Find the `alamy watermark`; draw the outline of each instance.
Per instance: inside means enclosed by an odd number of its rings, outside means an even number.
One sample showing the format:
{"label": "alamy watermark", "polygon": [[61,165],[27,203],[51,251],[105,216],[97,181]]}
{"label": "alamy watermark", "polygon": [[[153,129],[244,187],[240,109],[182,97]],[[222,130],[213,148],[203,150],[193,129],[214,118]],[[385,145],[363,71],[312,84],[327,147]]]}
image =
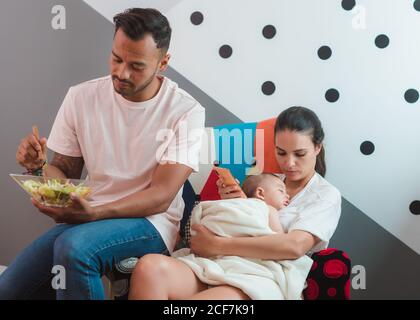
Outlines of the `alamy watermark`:
{"label": "alamy watermark", "polygon": [[54,5],[51,10],[51,14],[53,14],[53,17],[51,21],[51,27],[55,30],[65,30],[66,28],[66,10],[64,6],[62,5]]}
{"label": "alamy watermark", "polygon": [[55,275],[52,279],[51,284],[52,288],[55,290],[65,290],[66,288],[66,270],[64,266],[58,265],[56,265],[52,267],[51,273]]}
{"label": "alamy watermark", "polygon": [[[351,286],[353,290],[366,290],[366,270],[364,266],[360,265],[356,265],[352,267],[351,274],[352,279],[351,280]],[[64,266],[60,265],[56,265],[52,268],[51,272],[54,276],[51,281],[51,285],[54,290],[66,290],[66,270]]]}
{"label": "alamy watermark", "polygon": [[351,13],[353,14],[352,23],[352,28],[356,30],[365,30],[367,26],[366,25],[366,9],[364,6],[360,5],[356,5],[352,10]]}
{"label": "alamy watermark", "polygon": [[171,164],[178,163],[189,164],[193,166],[213,164],[217,160],[219,164],[230,165],[244,165],[248,167],[257,166],[258,172],[262,172],[264,168],[264,154],[265,142],[264,137],[265,133],[265,129],[252,129],[246,128],[242,129],[236,128],[231,129],[225,128],[216,128],[208,130],[199,128],[190,129],[187,121],[181,121],[178,125],[176,130],[172,129],[163,129],[159,130],[156,136],[156,141],[160,144],[156,153],[156,160],[162,164]]}

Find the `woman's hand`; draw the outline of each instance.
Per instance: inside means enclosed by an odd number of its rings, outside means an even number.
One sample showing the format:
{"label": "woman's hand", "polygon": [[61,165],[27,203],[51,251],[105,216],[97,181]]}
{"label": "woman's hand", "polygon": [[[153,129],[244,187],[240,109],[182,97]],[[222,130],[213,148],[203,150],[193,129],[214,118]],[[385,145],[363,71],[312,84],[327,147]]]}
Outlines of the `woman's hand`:
{"label": "woman's hand", "polygon": [[221,179],[218,179],[216,183],[216,184],[218,188],[218,192],[222,200],[223,199],[243,198],[247,198],[243,191],[242,190],[239,185],[239,183],[237,180],[238,184],[237,185],[229,186],[224,185]]}
{"label": "woman's hand", "polygon": [[218,236],[213,233],[208,229],[202,225],[194,224],[191,228],[195,231],[195,235],[191,235],[190,244],[190,248],[193,253],[201,257],[205,257],[206,258],[214,256],[223,254],[222,250],[223,244],[223,238]]}

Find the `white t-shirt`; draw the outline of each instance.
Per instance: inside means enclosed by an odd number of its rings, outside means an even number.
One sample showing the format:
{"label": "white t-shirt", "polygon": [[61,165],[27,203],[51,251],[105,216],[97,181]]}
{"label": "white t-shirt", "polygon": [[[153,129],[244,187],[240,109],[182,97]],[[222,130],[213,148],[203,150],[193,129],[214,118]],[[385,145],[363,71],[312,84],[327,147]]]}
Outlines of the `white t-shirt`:
{"label": "white t-shirt", "polygon": [[292,198],[288,206],[279,211],[279,218],[285,232],[289,232],[293,230],[300,230],[309,232],[321,240],[317,245],[313,247],[309,253],[317,252],[327,248],[329,241],[336,229],[341,213],[341,195],[339,191],[319,174],[315,173],[314,175],[304,188]]}
{"label": "white t-shirt", "polygon": [[[167,161],[184,164],[198,171],[199,153],[201,146],[201,135],[204,128],[205,110],[200,104],[174,82],[165,77],[161,77],[162,85],[157,95],[148,101],[136,103],[125,99],[114,90],[111,77],[109,76],[85,82],[70,88],[57,115],[47,143],[49,149],[64,155],[84,158],[89,180],[97,182],[99,186],[93,191],[91,205],[95,206],[112,202],[149,187],[154,172],[158,165]],[[184,208],[181,188],[167,211],[147,217],[160,233],[169,251],[173,250]]]}

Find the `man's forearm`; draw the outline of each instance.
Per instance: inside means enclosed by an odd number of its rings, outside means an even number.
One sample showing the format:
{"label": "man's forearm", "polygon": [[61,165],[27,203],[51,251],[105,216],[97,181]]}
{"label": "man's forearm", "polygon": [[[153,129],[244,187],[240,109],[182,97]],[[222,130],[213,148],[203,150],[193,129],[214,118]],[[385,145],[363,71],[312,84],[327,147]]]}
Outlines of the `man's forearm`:
{"label": "man's forearm", "polygon": [[61,178],[65,179],[67,178],[63,171],[62,171],[58,168],[50,164],[48,164],[44,166],[43,171],[43,176],[53,178]]}
{"label": "man's forearm", "polygon": [[140,191],[116,201],[97,207],[95,209],[98,220],[117,218],[130,218],[143,217],[167,211],[172,199],[168,199],[168,197],[163,190],[159,190],[158,188],[151,187],[145,190]]}
{"label": "man's forearm", "polygon": [[83,157],[74,157],[68,156],[55,152],[53,158],[49,164],[44,167],[43,174],[49,177],[63,178],[74,179],[80,179],[83,169],[84,165],[84,161]]}

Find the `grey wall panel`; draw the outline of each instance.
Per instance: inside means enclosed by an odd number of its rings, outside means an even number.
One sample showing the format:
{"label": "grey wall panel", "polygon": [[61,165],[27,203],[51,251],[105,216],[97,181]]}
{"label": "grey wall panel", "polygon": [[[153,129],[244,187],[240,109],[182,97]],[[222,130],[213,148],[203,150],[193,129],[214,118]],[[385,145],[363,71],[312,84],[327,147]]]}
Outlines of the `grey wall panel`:
{"label": "grey wall panel", "polygon": [[0,88],[0,137],[1,141],[0,174],[0,201],[2,205],[0,211],[0,264],[7,265],[24,246],[54,224],[34,209],[28,198],[8,176],[9,173],[19,173],[23,170],[15,163],[15,153],[20,140],[23,136],[29,133],[33,124],[37,124],[42,135],[48,135],[58,109],[69,87],[80,82],[107,74],[108,70],[107,62],[112,42],[113,26],[100,15],[82,1],[67,0],[59,2],[66,7],[67,19],[67,28],[63,30],[54,30],[51,26],[52,15],[50,10],[58,2],[47,0],[37,1],[5,0],[0,3],[0,39],[1,43],[0,66],[1,73]]}
{"label": "grey wall panel", "polygon": [[349,202],[343,199],[341,220],[335,234],[330,242],[330,246],[345,250],[351,258],[353,266],[360,265],[364,267],[366,271],[366,290],[352,290],[352,299],[420,299],[420,291],[419,287],[420,279],[420,259],[419,255],[400,240],[391,234]]}

